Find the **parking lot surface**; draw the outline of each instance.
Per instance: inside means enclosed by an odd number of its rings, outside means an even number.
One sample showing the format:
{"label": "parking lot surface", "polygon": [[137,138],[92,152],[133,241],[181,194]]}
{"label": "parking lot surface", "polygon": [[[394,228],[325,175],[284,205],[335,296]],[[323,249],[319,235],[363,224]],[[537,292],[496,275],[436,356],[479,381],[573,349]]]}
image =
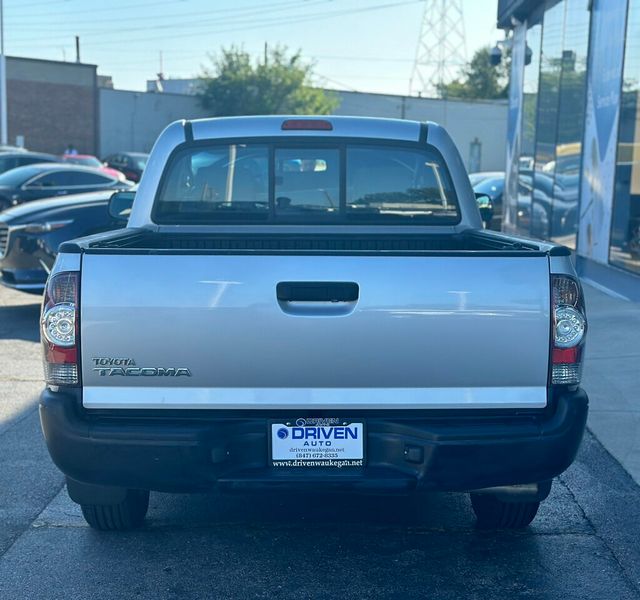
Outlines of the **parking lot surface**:
{"label": "parking lot surface", "polygon": [[37,395],[42,385],[38,333],[39,298],[0,289],[0,572],[0,598],[177,598],[394,598],[600,598],[623,599],[640,597],[640,488],[592,435],[588,434],[575,464],[554,485],[552,494],[529,529],[518,533],[476,531],[468,497],[456,494],[437,494],[409,498],[332,495],[249,494],[235,495],[180,495],[152,494],[148,519],[143,530],[122,534],[103,534],[90,530],[65,492],[63,478],[48,458],[37,419]]}

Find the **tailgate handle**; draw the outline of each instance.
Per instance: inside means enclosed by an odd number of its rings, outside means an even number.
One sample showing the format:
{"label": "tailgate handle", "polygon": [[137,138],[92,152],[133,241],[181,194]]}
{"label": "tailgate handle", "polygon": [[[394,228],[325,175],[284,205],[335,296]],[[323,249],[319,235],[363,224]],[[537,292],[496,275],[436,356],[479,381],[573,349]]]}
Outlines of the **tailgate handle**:
{"label": "tailgate handle", "polygon": [[276,285],[277,299],[282,302],[356,302],[359,297],[359,287],[357,283],[351,282],[281,282]]}

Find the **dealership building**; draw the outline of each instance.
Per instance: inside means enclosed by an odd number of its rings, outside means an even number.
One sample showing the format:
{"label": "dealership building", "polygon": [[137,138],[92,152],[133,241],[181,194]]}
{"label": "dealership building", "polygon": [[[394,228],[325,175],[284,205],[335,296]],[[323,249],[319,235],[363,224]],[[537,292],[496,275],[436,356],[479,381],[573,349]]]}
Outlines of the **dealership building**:
{"label": "dealership building", "polygon": [[640,298],[640,0],[498,0],[498,25],[509,33],[505,46],[511,50],[511,73],[507,136],[507,174],[504,203],[504,229],[511,233],[543,238],[567,245],[575,250],[576,262],[580,274],[627,297]]}

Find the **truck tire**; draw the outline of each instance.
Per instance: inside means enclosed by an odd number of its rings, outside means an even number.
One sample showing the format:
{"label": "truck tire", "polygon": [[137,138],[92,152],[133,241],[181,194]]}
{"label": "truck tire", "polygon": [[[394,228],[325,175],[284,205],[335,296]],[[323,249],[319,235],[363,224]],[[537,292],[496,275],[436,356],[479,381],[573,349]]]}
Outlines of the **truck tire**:
{"label": "truck tire", "polygon": [[122,502],[115,504],[81,504],[81,508],[84,518],[92,528],[103,531],[125,531],[139,527],[143,522],[148,509],[149,497],[149,491],[143,490],[128,490],[126,497]]}
{"label": "truck tire", "polygon": [[470,496],[473,509],[477,519],[477,524],[480,529],[521,529],[527,527],[532,521],[536,515],[540,504],[540,501],[530,501],[506,502],[491,495],[479,494],[470,493]]}

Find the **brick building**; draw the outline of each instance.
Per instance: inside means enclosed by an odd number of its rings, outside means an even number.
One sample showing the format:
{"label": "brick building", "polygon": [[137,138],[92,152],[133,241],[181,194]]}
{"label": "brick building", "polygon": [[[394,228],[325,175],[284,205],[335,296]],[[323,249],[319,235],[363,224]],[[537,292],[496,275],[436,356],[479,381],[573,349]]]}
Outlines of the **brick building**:
{"label": "brick building", "polygon": [[31,150],[61,154],[68,144],[73,144],[82,153],[97,153],[99,147],[98,132],[98,85],[95,65],[13,57],[7,57],[8,143],[15,143],[17,136],[24,136],[25,146]]}

